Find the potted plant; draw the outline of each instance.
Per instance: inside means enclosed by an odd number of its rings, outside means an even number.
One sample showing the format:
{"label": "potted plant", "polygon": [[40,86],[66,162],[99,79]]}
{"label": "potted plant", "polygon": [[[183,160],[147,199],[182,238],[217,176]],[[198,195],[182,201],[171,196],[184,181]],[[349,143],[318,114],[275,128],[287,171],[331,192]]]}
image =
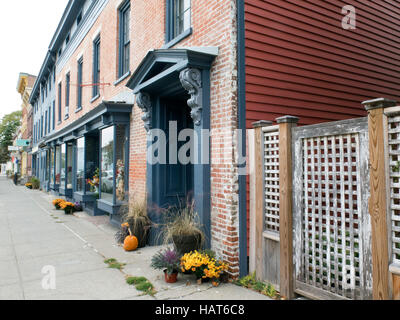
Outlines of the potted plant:
{"label": "potted plant", "polygon": [[33,176],[33,178],[32,176],[29,182],[32,184],[32,188],[36,190],[40,188],[40,180],[37,178]]}
{"label": "potted plant", "polygon": [[181,259],[180,267],[182,272],[187,273],[194,273],[199,283],[204,282],[211,280],[214,286],[219,284],[221,275],[228,269],[228,264],[216,259],[214,253],[208,253],[211,251],[193,251],[185,254]]}
{"label": "potted plant", "polygon": [[64,210],[65,214],[72,214],[75,210],[75,208],[74,203],[65,201],[60,204],[60,208]]}
{"label": "potted plant", "polygon": [[54,199],[52,202],[56,209],[59,210],[61,209],[61,204],[66,201],[63,199]]}
{"label": "potted plant", "polygon": [[129,236],[129,225],[127,222],[123,222],[125,223],[122,223],[120,229],[116,232],[115,237],[115,241],[116,239],[117,243],[122,245],[127,236]]}
{"label": "potted plant", "polygon": [[78,212],[83,211],[82,204],[80,202],[76,202],[74,203],[75,211],[76,211]]}
{"label": "potted plant", "polygon": [[170,208],[170,213],[166,225],[166,233],[165,242],[167,243],[172,240],[177,251],[181,255],[193,251],[201,249],[204,242],[204,234],[202,231],[198,222],[198,216],[194,209],[194,202],[182,206]]}
{"label": "potted plant", "polygon": [[177,276],[179,271],[180,265],[180,257],[178,253],[173,249],[167,248],[168,249],[163,249],[156,253],[152,258],[151,263],[151,267],[155,269],[159,269],[164,271],[165,279],[166,283],[175,283],[177,280]]}
{"label": "potted plant", "polygon": [[[121,226],[121,228],[127,228],[124,223],[126,223],[134,236],[136,236],[138,240],[138,248],[141,248],[145,246],[148,240],[149,232],[151,225],[151,221],[147,215],[147,206],[145,202],[133,202],[129,204],[122,205],[120,209],[121,219],[124,222]],[[122,234],[126,234],[126,230],[121,230]]]}

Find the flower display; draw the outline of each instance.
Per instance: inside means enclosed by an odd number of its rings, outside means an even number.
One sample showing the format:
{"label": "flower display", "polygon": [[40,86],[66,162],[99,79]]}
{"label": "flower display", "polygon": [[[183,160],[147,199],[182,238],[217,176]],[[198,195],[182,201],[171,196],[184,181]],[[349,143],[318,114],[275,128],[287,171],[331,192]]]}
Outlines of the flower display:
{"label": "flower display", "polygon": [[151,268],[158,269],[164,270],[163,269],[169,274],[175,273],[179,272],[180,258],[177,252],[173,249],[168,248],[164,250],[161,250],[155,254],[152,258]]}
{"label": "flower display", "polygon": [[32,183],[26,183],[25,185],[28,189],[32,189],[33,187]]}
{"label": "flower display", "polygon": [[123,201],[125,197],[124,178],[125,177],[124,170],[124,163],[120,158],[117,162],[116,167],[116,196],[118,200]]}
{"label": "flower display", "polygon": [[61,208],[61,204],[66,201],[63,199],[54,199],[52,202],[56,209],[59,210]]}
{"label": "flower display", "polygon": [[186,253],[181,259],[181,271],[194,273],[199,280],[201,278],[206,279],[206,278],[213,279],[218,279],[222,273],[228,269],[228,264],[224,263],[205,253],[201,253],[197,251]]}
{"label": "flower display", "polygon": [[82,205],[80,202],[75,202],[74,205],[76,211],[82,211],[83,210]]}
{"label": "flower display", "polygon": [[60,204],[60,208],[63,209],[66,214],[72,214],[75,209],[75,207],[74,203],[65,201],[61,203]]}
{"label": "flower display", "polygon": [[99,169],[98,167],[95,171],[93,176],[92,179],[86,179],[86,183],[90,186],[90,191],[93,192],[97,192],[100,181],[99,176]]}

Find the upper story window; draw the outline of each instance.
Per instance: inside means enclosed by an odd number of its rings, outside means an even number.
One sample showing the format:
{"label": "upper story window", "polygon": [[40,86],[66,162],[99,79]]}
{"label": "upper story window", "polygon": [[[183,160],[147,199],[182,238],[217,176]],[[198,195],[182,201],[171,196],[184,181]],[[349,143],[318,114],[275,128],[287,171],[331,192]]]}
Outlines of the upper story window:
{"label": "upper story window", "polygon": [[100,73],[100,36],[99,36],[94,40],[93,45],[93,74],[92,79],[93,85],[92,96],[93,98],[98,96],[99,94]]}
{"label": "upper story window", "polygon": [[65,44],[67,45],[69,43],[70,39],[70,34],[68,33],[67,37],[66,35]]}
{"label": "upper story window", "polygon": [[83,58],[80,58],[77,63],[77,109],[81,109],[82,107],[82,94],[83,76]]}
{"label": "upper story window", "polygon": [[55,130],[55,101],[53,101],[52,110],[52,130]]}
{"label": "upper story window", "polygon": [[61,81],[58,85],[58,122],[61,122],[62,103],[62,85]]}
{"label": "upper story window", "polygon": [[130,1],[126,1],[119,9],[119,61],[118,76],[119,78],[129,72],[130,46]]}
{"label": "upper story window", "polygon": [[65,89],[65,102],[66,114],[68,114],[68,110],[70,98],[70,73],[68,73],[66,74]]}
{"label": "upper story window", "polygon": [[82,10],[78,15],[76,21],[77,26],[79,26],[80,22],[81,24],[82,16]]}
{"label": "upper story window", "polygon": [[167,42],[168,42],[178,37],[183,37],[191,32],[191,0],[167,0],[167,11],[166,24],[167,22],[166,38]]}

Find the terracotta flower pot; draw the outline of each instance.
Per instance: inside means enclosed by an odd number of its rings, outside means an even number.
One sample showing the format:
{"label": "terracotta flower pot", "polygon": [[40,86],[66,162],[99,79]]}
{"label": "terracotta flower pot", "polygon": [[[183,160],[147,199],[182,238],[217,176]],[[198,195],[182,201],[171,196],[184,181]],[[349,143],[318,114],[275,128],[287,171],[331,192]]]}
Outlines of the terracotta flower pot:
{"label": "terracotta flower pot", "polygon": [[173,283],[177,282],[177,277],[178,273],[177,272],[170,274],[165,270],[164,269],[165,281],[165,282],[169,283]]}

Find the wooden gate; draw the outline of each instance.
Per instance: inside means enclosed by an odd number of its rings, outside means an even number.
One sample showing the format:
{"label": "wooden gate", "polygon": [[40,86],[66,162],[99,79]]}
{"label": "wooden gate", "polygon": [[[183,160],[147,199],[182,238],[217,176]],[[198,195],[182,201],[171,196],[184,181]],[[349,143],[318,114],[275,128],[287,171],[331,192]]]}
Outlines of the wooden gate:
{"label": "wooden gate", "polygon": [[258,128],[255,133],[250,132],[251,139],[255,141],[250,147],[250,149],[256,148],[249,153],[259,155],[255,164],[251,164],[252,169],[252,173],[250,177],[250,183],[251,187],[260,186],[250,192],[250,196],[254,198],[251,202],[252,207],[249,211],[254,212],[254,219],[251,219],[250,251],[254,251],[251,255],[250,267],[251,271],[255,271],[258,278],[274,285],[278,290],[280,285],[280,260],[279,209],[279,126],[273,126],[269,125]]}
{"label": "wooden gate", "polygon": [[372,299],[371,229],[368,208],[369,184],[368,153],[368,118],[361,118],[309,126],[292,128],[293,154],[293,246],[295,292],[311,298],[324,299]]}

